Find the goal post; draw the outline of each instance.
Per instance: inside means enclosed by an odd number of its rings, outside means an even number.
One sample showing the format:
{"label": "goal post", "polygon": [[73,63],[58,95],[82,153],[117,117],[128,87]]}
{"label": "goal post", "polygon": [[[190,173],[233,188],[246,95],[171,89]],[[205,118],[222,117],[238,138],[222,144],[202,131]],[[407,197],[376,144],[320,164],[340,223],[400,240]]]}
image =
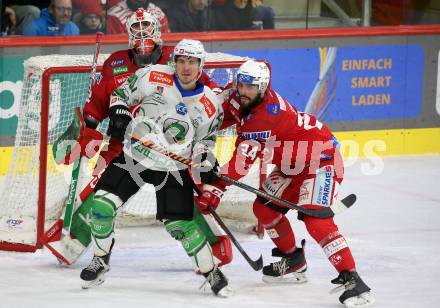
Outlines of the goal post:
{"label": "goal post", "polygon": [[[17,132],[14,144],[12,157],[7,175],[0,181],[0,191],[3,200],[0,204],[0,250],[9,250],[31,252],[41,247],[40,238],[61,214],[68,191],[71,166],[57,165],[52,156],[51,145],[66,129],[72,120],[74,107],[79,106],[83,107],[87,94],[90,66],[92,56],[70,55],[35,56],[25,61],[25,71],[18,119]],[[241,225],[247,228],[257,225],[251,206],[255,196],[236,187],[231,187],[225,195],[219,208],[220,215],[241,229]],[[154,188],[149,185],[144,185],[137,194],[128,201],[117,220],[117,225],[149,224],[155,221],[155,199]],[[203,70],[221,86],[231,83],[235,70],[247,59],[222,53],[209,53]],[[219,134],[216,150],[219,160],[225,162],[234,149],[234,134],[231,129]],[[257,187],[260,183],[259,166],[254,166],[252,173],[245,178],[245,183]],[[80,177],[78,190],[81,191],[91,178],[91,172],[94,164],[92,160],[87,171]],[[104,54],[99,56],[97,72],[100,72],[104,61],[109,55]],[[108,119],[97,128],[104,133],[108,124]]]}

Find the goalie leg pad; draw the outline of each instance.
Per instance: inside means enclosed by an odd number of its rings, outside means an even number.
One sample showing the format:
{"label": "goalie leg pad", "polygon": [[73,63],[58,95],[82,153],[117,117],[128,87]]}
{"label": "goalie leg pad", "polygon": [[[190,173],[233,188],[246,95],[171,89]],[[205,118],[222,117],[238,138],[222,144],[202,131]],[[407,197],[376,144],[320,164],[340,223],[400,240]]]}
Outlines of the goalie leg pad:
{"label": "goalie leg pad", "polygon": [[227,264],[231,262],[233,257],[231,241],[214,219],[211,214],[202,215],[197,207],[194,203],[194,219],[200,229],[206,237],[212,249],[214,256],[218,259],[220,263],[218,265],[219,267]]}
{"label": "goalie leg pad", "polygon": [[219,267],[227,264],[231,262],[233,258],[231,239],[226,235],[222,235],[224,236],[217,236],[217,243],[213,244],[211,244],[213,254],[220,262],[218,265]]}
{"label": "goalie leg pad", "polygon": [[89,214],[91,211],[94,204],[95,193],[92,192],[84,202],[78,208],[73,215],[71,229],[71,235],[81,242],[86,247],[90,244],[91,240],[90,216]]}
{"label": "goalie leg pad", "polygon": [[112,245],[114,234],[114,225],[117,208],[123,204],[122,200],[114,194],[103,191],[98,191],[93,198],[93,205],[89,214],[90,218],[91,232],[96,256],[103,256],[109,254]]}
{"label": "goalie leg pad", "polygon": [[183,247],[187,254],[192,260],[195,267],[195,270],[204,273],[211,271],[215,265],[214,259],[211,248],[207,241],[206,237],[193,220],[191,221],[178,220],[172,221],[170,220],[165,222],[165,226],[168,233],[175,239],[181,242]]}

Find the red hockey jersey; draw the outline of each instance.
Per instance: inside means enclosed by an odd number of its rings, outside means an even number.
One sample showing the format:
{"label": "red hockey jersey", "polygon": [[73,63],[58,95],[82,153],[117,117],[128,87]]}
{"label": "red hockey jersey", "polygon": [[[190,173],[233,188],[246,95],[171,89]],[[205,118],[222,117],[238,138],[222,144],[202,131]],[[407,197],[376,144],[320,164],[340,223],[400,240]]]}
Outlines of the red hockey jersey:
{"label": "red hockey jersey", "polygon": [[328,128],[320,122],[312,115],[299,111],[273,90],[268,89],[262,102],[246,114],[241,108],[237,91],[233,91],[223,104],[225,119],[222,125],[222,129],[235,124],[238,136],[236,143],[236,149],[232,158],[228,164],[223,167],[222,173],[235,179],[239,179],[246,174],[250,166],[257,157],[263,159],[263,164],[273,164],[285,174],[293,176],[303,172],[315,161],[319,163],[320,159],[332,159],[338,143]]}

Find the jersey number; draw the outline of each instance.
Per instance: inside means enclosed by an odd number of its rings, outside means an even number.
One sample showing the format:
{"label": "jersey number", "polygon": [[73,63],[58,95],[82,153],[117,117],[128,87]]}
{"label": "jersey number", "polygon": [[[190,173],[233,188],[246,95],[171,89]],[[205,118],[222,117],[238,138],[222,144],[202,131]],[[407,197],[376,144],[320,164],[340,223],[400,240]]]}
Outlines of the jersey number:
{"label": "jersey number", "polygon": [[309,130],[315,128],[319,129],[319,131],[322,127],[322,123],[316,119],[315,118],[315,123],[314,125],[310,124],[310,120],[311,120],[310,116],[306,113],[298,113],[298,126],[303,126],[305,130]]}

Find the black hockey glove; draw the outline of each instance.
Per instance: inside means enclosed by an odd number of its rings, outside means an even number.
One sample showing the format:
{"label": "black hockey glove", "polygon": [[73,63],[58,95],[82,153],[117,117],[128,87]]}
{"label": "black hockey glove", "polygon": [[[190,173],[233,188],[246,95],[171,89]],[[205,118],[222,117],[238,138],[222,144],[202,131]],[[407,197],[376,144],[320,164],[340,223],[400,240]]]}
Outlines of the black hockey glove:
{"label": "black hockey glove", "polygon": [[196,184],[202,183],[207,184],[213,184],[219,179],[218,175],[220,171],[220,167],[216,158],[212,152],[204,152],[197,155],[193,158],[193,162],[200,165],[200,167],[192,167],[192,174]]}
{"label": "black hockey glove", "polygon": [[131,114],[127,106],[121,105],[117,105],[110,107],[109,112],[109,125],[107,131],[107,135],[118,140],[123,142],[126,129],[132,118]]}

